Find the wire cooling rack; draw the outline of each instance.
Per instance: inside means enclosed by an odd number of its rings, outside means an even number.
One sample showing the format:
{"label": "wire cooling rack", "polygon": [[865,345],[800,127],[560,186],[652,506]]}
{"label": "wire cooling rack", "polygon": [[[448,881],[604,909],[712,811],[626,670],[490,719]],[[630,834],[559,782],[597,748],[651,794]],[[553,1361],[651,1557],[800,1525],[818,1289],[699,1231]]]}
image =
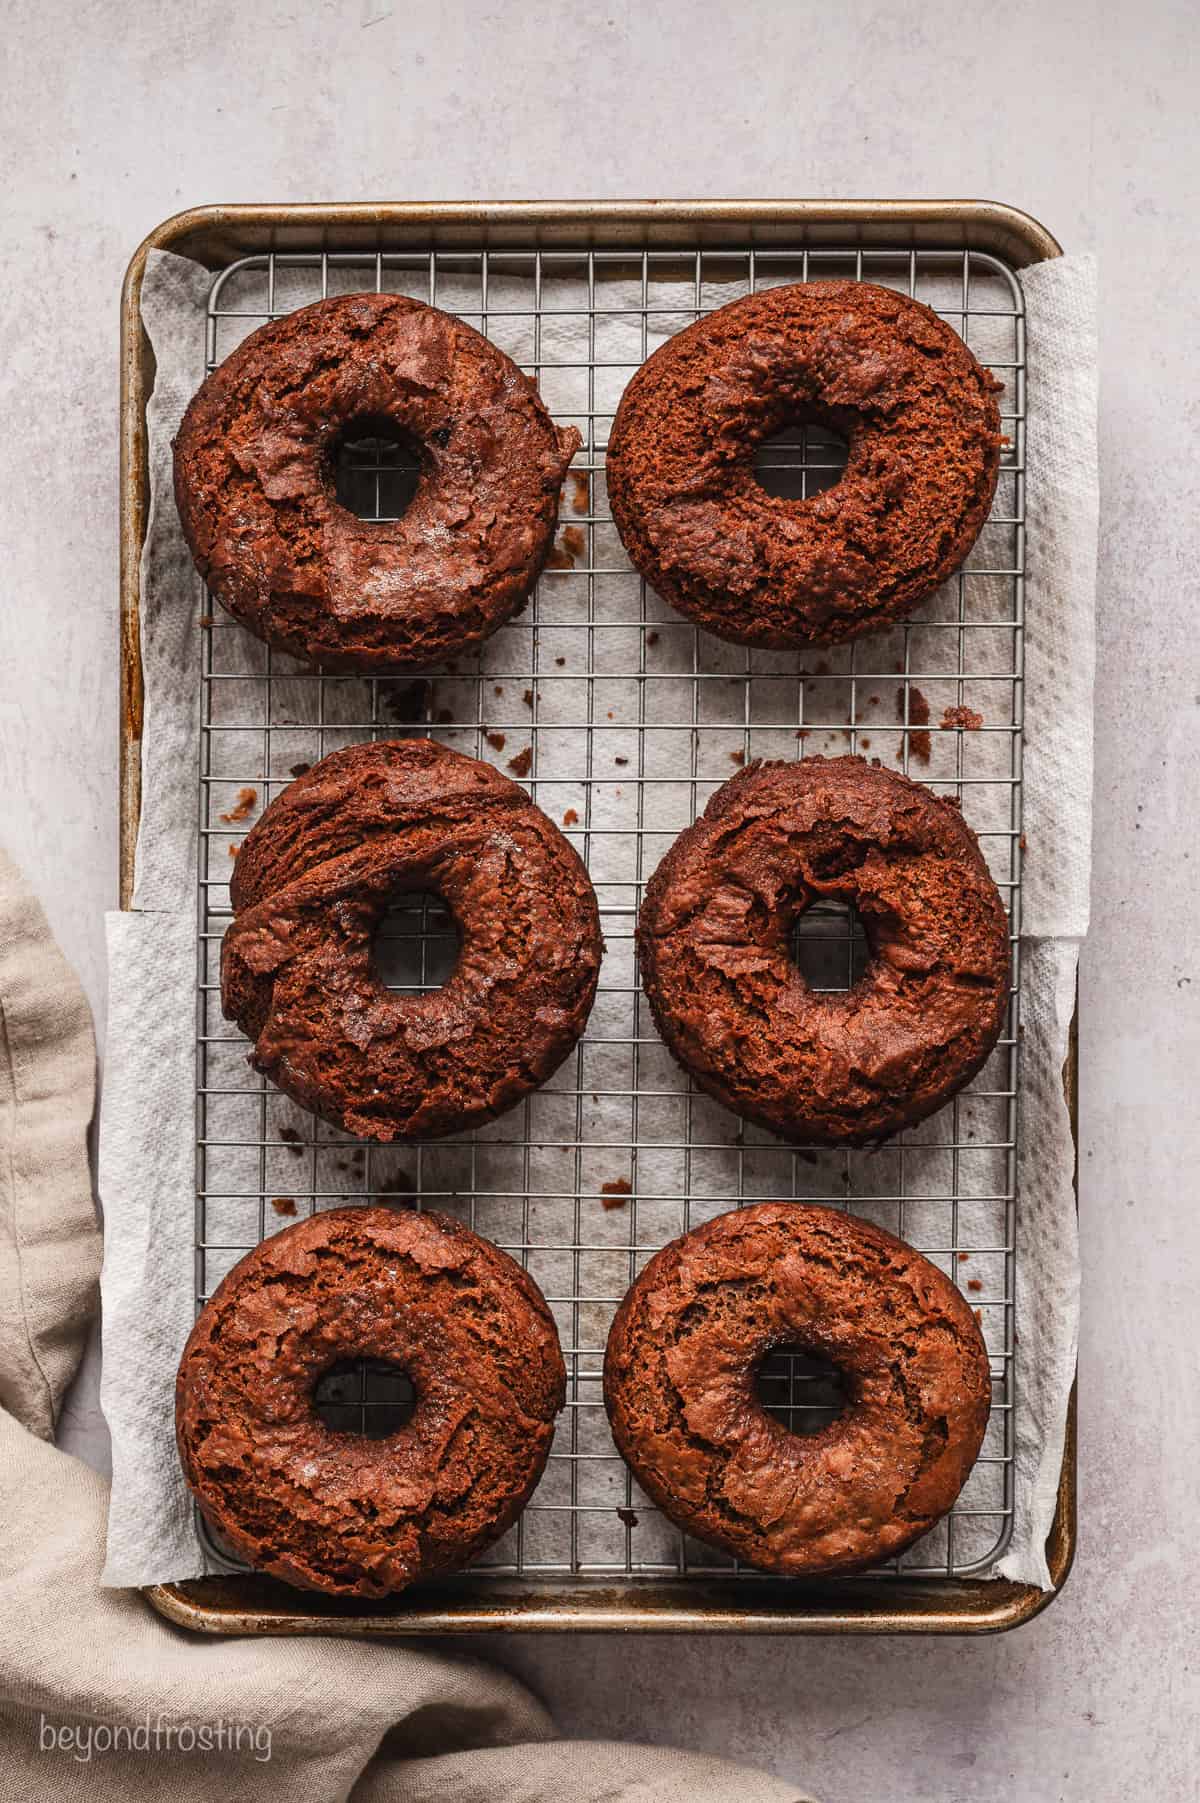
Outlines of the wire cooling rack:
{"label": "wire cooling rack", "polygon": [[[475,653],[425,681],[322,676],[254,641],[200,593],[196,602],[202,649],[199,797],[196,1306],[244,1252],[294,1217],[375,1197],[454,1213],[520,1259],[543,1288],[557,1320],[568,1370],[568,1397],[544,1479],[518,1524],[459,1582],[476,1586],[492,1574],[729,1574],[735,1564],[672,1528],[638,1490],[611,1442],[601,1398],[602,1357],[611,1315],[635,1273],[668,1238],[745,1201],[796,1198],[843,1206],[907,1238],[961,1285],[989,1345],[994,1402],[984,1450],[951,1516],[888,1569],[906,1576],[961,1576],[988,1569],[1010,1537],[1016,1388],[1014,1332],[1024,553],[1024,324],[1020,289],[1005,264],[989,254],[911,250],[758,250],[736,252],[525,251],[265,255],[243,258],[215,275],[206,316],[206,363],[211,370],[256,326],[329,294],[370,289],[409,293],[459,315],[507,350],[533,376],[558,423],[578,426],[584,442],[564,485],[556,548],[527,610]],[[584,1040],[545,1087],[503,1118],[463,1137],[399,1149],[357,1143],[314,1119],[248,1069],[246,1042],[221,1018],[218,949],[228,921],[231,855],[258,814],[299,770],[348,742],[425,734],[515,773],[577,846],[596,884],[606,945],[598,999]],[[1002,381],[1005,455],[993,513],[965,567],[911,622],[843,648],[798,655],[732,647],[681,621],[633,573],[610,520],[603,471],[608,432],[621,389],[649,352],[682,326],[753,288],[834,277],[886,283],[933,305]],[[660,1044],[637,981],[632,937],[643,885],[674,838],[737,767],[754,757],[801,757],[818,752],[875,756],[962,803],[1009,909],[1015,981],[1006,1032],[979,1078],[933,1118],[876,1150],[808,1150],[783,1144],[696,1092]],[[375,952],[384,980],[409,994],[445,981],[457,951],[452,926],[436,896],[402,897],[388,913]],[[363,518],[394,518],[413,486],[411,455],[376,429],[343,446],[336,475],[339,499]],[[837,480],[846,452],[830,434],[798,426],[759,449],[758,478],[774,493],[803,496]],[[348,1366],[325,1380],[317,1404],[335,1425],[386,1432],[412,1394],[392,1371]],[[794,952],[814,987],[845,989],[861,969],[865,943],[853,918],[822,904],[801,918]],[[836,1377],[810,1360],[777,1353],[759,1376],[762,1401],[797,1431],[810,1431],[837,1410]]]}

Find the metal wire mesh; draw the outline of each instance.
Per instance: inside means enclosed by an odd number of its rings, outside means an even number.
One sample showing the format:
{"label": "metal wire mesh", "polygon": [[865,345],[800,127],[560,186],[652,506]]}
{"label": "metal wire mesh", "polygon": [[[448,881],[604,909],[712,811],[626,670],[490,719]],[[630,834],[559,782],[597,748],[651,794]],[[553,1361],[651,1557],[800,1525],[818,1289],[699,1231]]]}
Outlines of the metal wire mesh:
{"label": "metal wire mesh", "polygon": [[[605,1338],[614,1308],[637,1271],[667,1238],[744,1201],[799,1197],[849,1208],[910,1240],[959,1282],[978,1313],[990,1351],[995,1402],[982,1456],[951,1516],[890,1569],[941,1578],[987,1569],[1010,1536],[1016,1387],[1013,1331],[1024,535],[1024,329],[1020,287],[991,255],[907,250],[746,250],[740,252],[529,251],[266,255],[242,259],[214,277],[206,324],[209,369],[262,322],[331,293],[375,289],[411,293],[466,318],[527,368],[559,423],[578,425],[585,443],[565,484],[556,550],[527,611],[474,654],[423,681],[323,677],[255,642],[199,593],[202,670],[199,793],[196,1306],[245,1251],[297,1215],[377,1197],[454,1212],[522,1261],[541,1285],[557,1318],[569,1375],[568,1398],[545,1477],[519,1523],[461,1582],[502,1574],[729,1573],[734,1562],[680,1534],[641,1496],[611,1442],[599,1392]],[[543,1089],[496,1123],[458,1139],[392,1150],[353,1141],[307,1115],[248,1069],[245,1041],[221,1019],[217,956],[229,915],[230,854],[259,813],[300,769],[347,742],[422,733],[523,775],[534,798],[577,844],[597,888],[607,949],[596,1008],[581,1046]],[[1005,460],[992,516],[964,569],[910,622],[846,648],[800,655],[733,648],[681,621],[633,574],[610,520],[603,472],[608,430],[622,387],[646,354],[682,325],[758,286],[833,277],[882,282],[933,304],[1004,384]],[[878,1149],[834,1152],[785,1146],[696,1092],[660,1045],[638,985],[631,936],[644,883],[666,849],[720,783],[748,759],[851,751],[877,757],[961,801],[1010,910],[1015,987],[1006,1033],[979,1079],[931,1120]],[[382,975],[395,987],[416,992],[445,980],[456,954],[454,930],[436,897],[406,897],[389,913],[376,952]],[[389,518],[404,504],[405,448],[376,437],[344,448],[337,481],[343,501],[364,517]],[[795,429],[759,450],[760,480],[775,492],[804,495],[837,479],[844,453],[829,434]],[[795,953],[816,987],[845,988],[862,967],[862,933],[844,913],[818,906],[800,920]],[[784,1353],[759,1378],[763,1402],[798,1430],[828,1418],[837,1393],[812,1361]],[[395,1407],[394,1376],[361,1371],[343,1399],[366,1427],[373,1406]]]}

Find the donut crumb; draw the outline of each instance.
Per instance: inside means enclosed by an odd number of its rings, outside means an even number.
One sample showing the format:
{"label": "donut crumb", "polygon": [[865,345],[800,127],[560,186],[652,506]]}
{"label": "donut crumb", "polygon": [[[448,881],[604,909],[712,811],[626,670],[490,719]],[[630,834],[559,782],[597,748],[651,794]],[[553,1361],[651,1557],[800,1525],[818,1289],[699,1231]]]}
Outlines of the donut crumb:
{"label": "donut crumb", "polygon": [[652,630],[647,634],[646,643],[648,647],[655,647],[660,641],[660,633],[656,630]]}
{"label": "donut crumb", "polygon": [[502,732],[487,730],[485,734],[486,741],[495,751],[500,752],[504,750],[506,742],[505,736]]}
{"label": "donut crumb", "polygon": [[947,707],[944,712],[940,729],[944,731],[958,729],[973,731],[980,730],[984,722],[982,714],[964,705]]}
{"label": "donut crumb", "polygon": [[526,747],[508,762],[507,768],[516,776],[522,779],[528,776],[532,766],[533,758],[533,749],[531,745]]}
{"label": "donut crumb", "polygon": [[256,788],[247,786],[240,789],[236,801],[229,811],[221,813],[220,820],[230,824],[244,821],[253,809],[258,799],[258,794]]}
{"label": "donut crumb", "polygon": [[968,1290],[978,1293],[982,1291],[983,1285],[982,1280],[975,1278],[970,1278],[967,1283]]}
{"label": "donut crumb", "polygon": [[622,1524],[631,1529],[638,1527],[638,1516],[632,1508],[618,1507],[615,1513]]}
{"label": "donut crumb", "polygon": [[[930,762],[932,741],[930,732],[926,729],[912,730],[907,734],[907,750],[910,758],[926,765]],[[895,756],[902,761],[906,750],[906,738],[902,736],[897,742]]]}
{"label": "donut crumb", "polygon": [[611,1210],[624,1207],[627,1199],[632,1193],[632,1186],[626,1178],[621,1178],[601,1184],[602,1207],[607,1210]]}
{"label": "donut crumb", "polygon": [[297,1213],[297,1206],[293,1197],[276,1197],[271,1199],[271,1207],[280,1216],[294,1217]]}
{"label": "donut crumb", "polygon": [[739,767],[745,766],[746,754],[744,748],[735,748],[729,752],[730,760]]}
{"label": "donut crumb", "polygon": [[578,823],[579,817],[577,810],[570,806],[564,813],[563,818],[563,823],[564,827],[574,826]]}
{"label": "donut crumb", "polygon": [[232,859],[236,859],[241,848],[240,842],[231,842],[227,846],[228,855]]}
{"label": "donut crumb", "polygon": [[586,514],[590,508],[590,478],[587,472],[572,472],[573,495],[571,504],[574,512],[578,514]]}
{"label": "donut crumb", "polygon": [[289,1152],[294,1156],[299,1157],[303,1156],[302,1136],[296,1128],[289,1126],[282,1126],[279,1130],[279,1135]]}
{"label": "donut crumb", "polygon": [[[907,690],[907,723],[911,726],[926,726],[930,719],[930,705],[922,691],[914,685],[910,685]],[[906,688],[902,685],[896,690],[896,718],[902,725],[906,720]]]}

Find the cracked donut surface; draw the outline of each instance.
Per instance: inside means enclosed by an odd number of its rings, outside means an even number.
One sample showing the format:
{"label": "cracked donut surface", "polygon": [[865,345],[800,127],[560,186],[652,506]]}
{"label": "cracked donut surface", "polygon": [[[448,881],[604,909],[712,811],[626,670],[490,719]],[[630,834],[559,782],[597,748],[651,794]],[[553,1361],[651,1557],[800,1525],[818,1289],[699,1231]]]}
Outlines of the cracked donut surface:
{"label": "cracked donut surface", "polygon": [[[892,1234],[828,1208],[784,1202],[754,1205],[711,1220],[658,1252],[625,1295],[609,1335],[604,1370],[605,1403],[618,1448],[652,1501],[684,1530],[760,1568],[795,1576],[861,1570],[904,1551],[952,1506],[980,1449],[990,1407],[989,1363],[980,1329],[959,1291],[935,1266]],[[809,1437],[789,1432],[755,1397],[755,1373],[768,1352],[784,1347],[823,1357],[839,1368],[846,1400],[841,1416]]]}
{"label": "cracked donut surface", "polygon": [[[636,935],[642,980],[658,1029],[676,1057],[710,1095],[741,1114],[796,1142],[830,1145],[868,1143],[918,1122],[944,1104],[982,1067],[1001,1033],[1009,994],[1010,954],[1005,909],[975,838],[956,806],[902,775],[854,757],[750,764],[711,797],[703,816],[676,839],[648,884]],[[862,977],[846,992],[814,993],[789,953],[789,934],[798,915],[821,897],[854,907],[871,952]]]}
{"label": "cracked donut surface", "polygon": [[[523,605],[551,549],[561,482],[580,440],[577,430],[555,428],[533,384],[503,352],[462,321],[406,296],[368,294],[330,297],[256,330],[209,376],[187,409],[175,445],[175,492],[182,524],[195,561],[215,597],[241,624],[276,648],[331,668],[382,670],[426,666],[481,642]],[[397,429],[419,458],[421,479],[398,520],[362,520],[336,500],[334,458],[346,435],[375,436],[383,429]]]}
{"label": "cracked donut surface", "polygon": [[[379,1597],[431,1574],[458,1569],[503,1533],[519,1513],[542,1472],[565,1395],[565,1369],[553,1320],[538,1287],[514,1260],[455,1220],[432,1214],[364,1206],[322,1213],[278,1233],[240,1260],[205,1306],[185,1347],[176,1383],[176,1438],[184,1473],[206,1517],[224,1542],[257,1568],[299,1586],[347,1596]],[[331,1366],[357,1356],[386,1360],[404,1369],[415,1388],[415,1410],[404,1425],[380,1440],[330,1428],[315,1411],[313,1388]]]}
{"label": "cracked donut surface", "polygon": [[[221,947],[223,1010],[254,1042],[253,1064],[294,1099],[350,1133],[380,1141],[436,1138],[501,1114],[546,1080],[576,1044],[595,997],[602,947],[596,898],[585,868],[567,840],[518,785],[486,764],[424,739],[356,745],[331,754],[283,790],[250,832],[238,855],[230,887],[235,916]],[[374,968],[371,940],[390,902],[400,893],[431,891],[441,896],[460,934],[459,961],[441,989],[414,996],[389,992]]]}
{"label": "cracked donut surface", "polygon": [[[870,283],[831,281],[770,288],[730,303],[670,338],[633,376],[618,406],[607,453],[607,486],[615,523],[633,563],[665,600],[714,634],[741,642],[775,647],[846,640],[905,616],[963,563],[988,515],[999,471],[1001,440],[996,381],[953,330],[929,308],[901,293]],[[845,471],[836,485],[803,499],[769,495],[754,476],[754,449],[779,431],[800,424],[819,424],[843,436],[849,445]]]}

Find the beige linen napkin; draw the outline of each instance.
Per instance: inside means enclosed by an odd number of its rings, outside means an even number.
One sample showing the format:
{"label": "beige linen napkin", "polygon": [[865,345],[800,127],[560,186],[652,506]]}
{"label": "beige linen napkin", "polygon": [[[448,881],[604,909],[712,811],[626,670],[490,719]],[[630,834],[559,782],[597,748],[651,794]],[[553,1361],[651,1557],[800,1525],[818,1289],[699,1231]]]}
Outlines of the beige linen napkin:
{"label": "beige linen napkin", "polygon": [[636,1746],[556,1740],[547,1713],[517,1681],[494,1669],[423,1646],[326,1640],[222,1640],[188,1636],[156,1617],[137,1591],[101,1590],[108,1489],[96,1474],[49,1443],[62,1395],[77,1365],[95,1303],[101,1250],[85,1144],[94,1095],[94,1050],[87,1005],[36,904],[10,861],[0,851],[0,1800],[45,1797],[126,1803],[131,1799],[354,1799],[356,1803],[512,1803],[733,1800],[743,1803],[809,1803],[789,1784],[702,1756]]}

